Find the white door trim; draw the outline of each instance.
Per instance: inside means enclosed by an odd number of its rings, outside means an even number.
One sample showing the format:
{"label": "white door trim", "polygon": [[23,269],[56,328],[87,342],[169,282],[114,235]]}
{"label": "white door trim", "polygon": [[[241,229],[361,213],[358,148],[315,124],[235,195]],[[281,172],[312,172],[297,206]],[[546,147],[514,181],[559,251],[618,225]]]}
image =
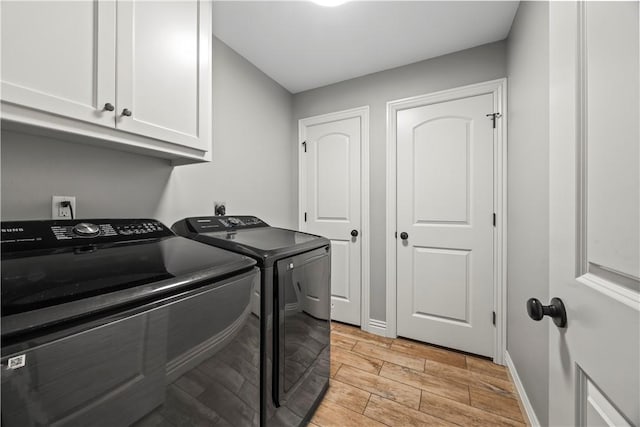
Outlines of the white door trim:
{"label": "white door trim", "polygon": [[397,112],[406,109],[490,93],[494,95],[494,111],[503,114],[496,122],[496,130],[494,137],[494,211],[497,217],[493,240],[494,252],[494,308],[496,315],[496,326],[494,334],[494,363],[504,364],[504,353],[506,349],[506,252],[507,206],[506,202],[507,192],[506,182],[507,172],[507,79],[503,78],[495,80],[393,101],[387,102],[387,173],[386,177],[387,187],[386,193],[387,207],[386,246],[386,330],[388,337],[397,337],[396,296],[397,289],[396,276],[397,255],[396,250],[396,220],[397,200],[396,196],[397,176],[396,164],[397,142],[395,129]]}
{"label": "white door trim", "polygon": [[369,105],[301,119],[298,122],[298,206],[298,227],[302,232],[307,228],[304,219],[305,209],[301,201],[306,200],[306,170],[303,165],[304,148],[302,144],[306,139],[306,127],[313,125],[357,117],[360,118],[361,128],[361,196],[360,204],[361,210],[361,294],[361,330],[370,331],[370,237],[369,210]]}

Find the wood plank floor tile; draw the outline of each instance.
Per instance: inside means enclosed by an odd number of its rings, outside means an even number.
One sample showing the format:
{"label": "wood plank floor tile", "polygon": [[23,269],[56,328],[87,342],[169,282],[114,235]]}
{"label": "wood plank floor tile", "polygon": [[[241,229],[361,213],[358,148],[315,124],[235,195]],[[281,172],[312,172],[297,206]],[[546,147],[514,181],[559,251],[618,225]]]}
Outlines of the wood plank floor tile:
{"label": "wood plank floor tile", "polygon": [[330,386],[325,396],[325,400],[335,403],[362,414],[369,400],[371,394],[368,392],[337,380],[330,380]]}
{"label": "wood plank floor tile", "polygon": [[458,368],[437,362],[426,360],[425,365],[424,372],[437,376],[445,378],[462,383],[467,385],[485,389],[489,391],[510,395],[515,394],[515,388],[511,382],[507,380],[503,380],[495,377],[481,374],[465,369]]}
{"label": "wood plank floor tile", "polygon": [[517,400],[515,396],[506,396],[501,394],[474,387],[470,387],[470,394],[471,406],[491,412],[520,422],[525,422]]}
{"label": "wood plank floor tile", "polygon": [[341,363],[331,361],[330,364],[330,378],[333,378],[342,365]]}
{"label": "wood plank floor tile", "polygon": [[362,342],[358,342],[353,349],[354,352],[369,356],[412,369],[418,371],[423,371],[424,369],[425,359],[412,356],[393,350]]}
{"label": "wood plank floor tile", "polygon": [[487,426],[502,427],[526,427],[523,423],[498,415],[430,393],[422,391],[420,410],[424,412],[444,419],[462,426],[479,427]]}
{"label": "wood plank floor tile", "polygon": [[353,326],[337,323],[336,322],[335,327],[332,332],[339,335],[359,341],[366,342],[377,345],[385,347],[390,347],[394,339],[376,335],[371,333],[365,332],[358,328]]}
{"label": "wood plank floor tile", "polygon": [[337,347],[332,347],[330,357],[332,363],[339,363],[351,366],[372,373],[377,374],[382,366],[383,360],[377,359]]}
{"label": "wood plank floor tile", "polygon": [[442,419],[417,410],[411,409],[389,400],[375,395],[372,395],[364,413],[369,418],[378,420],[390,426],[440,426],[447,427],[456,425]]}
{"label": "wood plank floor tile", "polygon": [[410,386],[418,388],[462,403],[469,404],[469,393],[468,386],[464,384],[426,373],[416,371],[390,363],[385,363],[380,372],[380,376],[394,380]]}
{"label": "wood plank floor tile", "polygon": [[466,368],[466,356],[463,354],[450,351],[424,344],[404,339],[397,339],[392,343],[391,347],[393,350],[400,351],[407,354],[425,359],[447,364],[461,368]]}
{"label": "wood plank floor tile", "polygon": [[436,425],[523,427],[525,422],[524,413],[519,405],[513,382],[505,368],[494,364],[489,360],[405,339],[392,339],[367,333],[354,326],[331,322],[331,361],[330,365],[331,385],[309,426],[315,427],[345,427]]}
{"label": "wood plank floor tile", "polygon": [[382,427],[386,425],[377,421],[332,402],[323,402],[316,411],[311,421],[314,424],[320,427]]}
{"label": "wood plank floor tile", "polygon": [[507,371],[506,367],[496,364],[489,360],[482,359],[477,357],[469,356],[466,357],[467,363],[467,369],[473,372],[481,374],[495,377],[506,381],[510,381]]}
{"label": "wood plank floor tile", "polygon": [[356,339],[349,338],[345,336],[337,334],[331,333],[331,347],[339,347],[343,348],[347,350],[351,350],[357,343]]}
{"label": "wood plank floor tile", "polygon": [[336,374],[335,379],[377,395],[415,409],[419,409],[420,397],[420,389],[386,378],[376,375],[367,373],[361,370],[345,365]]}

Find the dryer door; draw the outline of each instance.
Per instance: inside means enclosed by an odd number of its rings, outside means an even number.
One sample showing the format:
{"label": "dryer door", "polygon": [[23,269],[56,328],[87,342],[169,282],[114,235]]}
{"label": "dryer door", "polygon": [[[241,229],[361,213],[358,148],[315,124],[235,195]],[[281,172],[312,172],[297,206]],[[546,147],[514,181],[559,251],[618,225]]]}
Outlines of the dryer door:
{"label": "dryer door", "polygon": [[[328,377],[328,366],[320,368],[317,363],[322,353],[328,354],[330,335],[330,256],[328,246],[316,250],[278,261],[276,271],[278,283],[274,311],[277,317],[278,333],[274,335],[276,353],[274,359],[274,381],[273,394],[276,405],[285,405],[294,391],[298,391],[308,383],[305,379],[312,374]],[[302,394],[317,395],[321,390],[305,390]]]}

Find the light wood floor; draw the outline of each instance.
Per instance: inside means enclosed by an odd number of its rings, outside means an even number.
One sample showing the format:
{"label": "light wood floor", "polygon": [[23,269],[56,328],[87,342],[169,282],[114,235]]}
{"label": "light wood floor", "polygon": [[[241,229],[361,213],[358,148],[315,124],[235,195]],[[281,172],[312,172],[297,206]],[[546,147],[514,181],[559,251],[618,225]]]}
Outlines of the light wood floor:
{"label": "light wood floor", "polygon": [[331,383],[325,398],[317,410],[311,422],[311,426],[367,427],[372,426],[524,426],[524,420],[513,384],[505,368],[487,360],[403,339],[390,339],[366,333],[357,328],[333,322],[331,337]]}

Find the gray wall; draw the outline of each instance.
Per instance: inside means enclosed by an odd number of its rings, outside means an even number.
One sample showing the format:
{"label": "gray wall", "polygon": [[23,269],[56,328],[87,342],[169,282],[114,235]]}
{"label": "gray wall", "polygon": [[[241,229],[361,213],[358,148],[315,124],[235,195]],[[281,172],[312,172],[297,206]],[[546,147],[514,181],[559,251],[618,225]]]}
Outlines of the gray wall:
{"label": "gray wall", "polygon": [[213,109],[214,146],[212,163],[182,166],[175,168],[159,207],[157,215],[160,219],[170,222],[178,218],[213,212],[214,200],[227,201],[227,214],[253,214],[276,226],[292,227],[297,225],[296,209],[293,203],[293,193],[297,172],[290,167],[294,154],[291,149],[292,98],[291,94],[242,57],[221,42],[214,44]]}
{"label": "gray wall", "polygon": [[548,421],[548,324],[544,322],[535,322],[528,318],[525,307],[526,300],[531,297],[537,297],[546,304],[549,298],[548,292],[549,192],[549,35],[549,6],[547,2],[527,2],[520,3],[507,43],[508,97],[509,120],[508,133],[508,279],[507,348],[525,388],[540,423],[545,426]]}
{"label": "gray wall", "polygon": [[[386,320],[385,310],[386,298],[385,283],[386,175],[386,103],[389,101],[424,94],[440,90],[506,77],[506,42],[496,42],[432,59],[296,94],[293,99],[294,120],[298,119],[366,105],[370,105],[370,207],[371,241],[371,300],[370,307],[371,319]],[[297,170],[297,158],[294,158],[294,169]],[[295,202],[297,206],[297,192]]]}
{"label": "gray wall", "polygon": [[76,196],[79,217],[157,217],[169,225],[183,216],[213,214],[213,200],[227,201],[229,213],[255,214],[278,226],[295,226],[295,210],[293,196],[295,178],[291,169],[292,156],[291,147],[292,96],[288,92],[220,41],[214,40],[213,103],[214,138],[213,163],[172,167],[167,161],[134,154],[7,131],[2,131],[1,160],[2,220],[50,218],[52,194]]}

